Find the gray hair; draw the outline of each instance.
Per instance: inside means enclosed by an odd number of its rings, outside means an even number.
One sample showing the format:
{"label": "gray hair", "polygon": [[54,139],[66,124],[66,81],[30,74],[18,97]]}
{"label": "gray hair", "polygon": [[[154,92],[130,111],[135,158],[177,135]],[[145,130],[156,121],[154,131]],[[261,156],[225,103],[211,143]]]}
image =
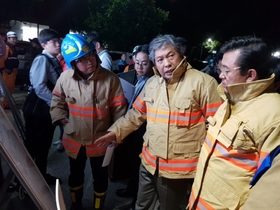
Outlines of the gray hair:
{"label": "gray hair", "polygon": [[176,37],[170,34],[165,34],[167,35],[159,35],[150,42],[149,47],[149,53],[150,51],[149,57],[152,62],[155,63],[155,50],[159,49],[168,45],[171,45],[180,55],[183,59],[183,55],[181,51],[181,47],[179,43],[176,39]]}

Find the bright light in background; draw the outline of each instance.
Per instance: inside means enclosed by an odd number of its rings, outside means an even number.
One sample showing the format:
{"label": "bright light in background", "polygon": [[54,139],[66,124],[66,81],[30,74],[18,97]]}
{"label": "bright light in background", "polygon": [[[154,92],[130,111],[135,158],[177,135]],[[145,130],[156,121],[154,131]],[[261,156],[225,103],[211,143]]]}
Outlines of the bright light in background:
{"label": "bright light in background", "polygon": [[12,20],[10,21],[11,31],[16,31],[18,38],[18,40],[29,41],[29,37],[31,39],[37,37],[38,37],[39,32],[44,29],[49,28],[49,26],[45,25],[40,25],[36,23],[25,22],[15,21],[17,20]]}
{"label": "bright light in background", "polygon": [[275,57],[280,58],[280,52],[278,51],[274,52],[272,55]]}
{"label": "bright light in background", "polygon": [[212,42],[212,39],[210,38],[207,39],[208,42]]}

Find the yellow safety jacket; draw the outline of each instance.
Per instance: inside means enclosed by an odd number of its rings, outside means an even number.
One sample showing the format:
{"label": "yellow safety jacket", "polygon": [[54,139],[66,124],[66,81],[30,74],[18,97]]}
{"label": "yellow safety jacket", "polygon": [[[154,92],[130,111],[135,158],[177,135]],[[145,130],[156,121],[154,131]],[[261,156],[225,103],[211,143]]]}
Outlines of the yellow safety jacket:
{"label": "yellow safety jacket", "polygon": [[206,138],[202,147],[197,170],[189,202],[189,209],[195,209],[220,210],[224,209],[237,210],[243,205],[248,196],[250,186],[249,184],[255,172],[269,152],[275,148],[280,142],[280,111],[279,107],[280,101],[280,95],[277,93],[268,93],[269,87],[274,82],[274,75],[271,78],[252,82],[232,85],[228,86],[229,95],[225,97],[222,86],[218,86],[218,91],[225,100],[214,116],[208,118],[209,126]]}
{"label": "yellow safety jacket", "polygon": [[148,80],[143,89],[133,104],[133,108],[128,111],[125,116],[121,118],[108,129],[115,133],[119,143],[130,133],[135,130],[147,119],[146,132],[144,136],[144,141],[142,153],[142,164],[150,173],[154,174],[158,166],[159,176],[175,179],[186,178],[193,178],[195,174],[200,149],[206,134],[206,118],[213,115],[221,103],[221,99],[216,91],[217,83],[214,78],[206,74],[196,70],[188,63],[184,59],[174,71],[171,79],[167,82],[161,77],[158,71],[154,68],[155,75]]}
{"label": "yellow safety jacket", "polygon": [[69,122],[64,127],[63,140],[63,144],[68,155],[73,158],[76,158],[81,146],[86,146],[86,153],[88,157],[101,156],[105,154],[107,146],[99,146],[93,142],[101,136],[106,134],[106,132],[110,125],[120,117],[126,113],[126,102],[120,82],[119,78],[113,73],[103,68],[99,65],[93,76],[84,81],[74,70],[68,70],[63,72],[59,78],[53,91],[53,95],[51,103],[50,113],[54,124],[59,120],[68,118]]}

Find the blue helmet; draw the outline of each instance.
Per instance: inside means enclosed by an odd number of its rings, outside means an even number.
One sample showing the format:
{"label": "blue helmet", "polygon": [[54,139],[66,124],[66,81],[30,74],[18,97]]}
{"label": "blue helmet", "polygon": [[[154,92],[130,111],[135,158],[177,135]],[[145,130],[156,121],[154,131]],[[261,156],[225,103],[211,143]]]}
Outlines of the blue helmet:
{"label": "blue helmet", "polygon": [[69,68],[72,68],[71,62],[86,55],[94,50],[95,50],[95,46],[93,44],[90,39],[80,34],[67,34],[65,38],[63,40],[61,46],[61,52],[64,59],[66,63]]}

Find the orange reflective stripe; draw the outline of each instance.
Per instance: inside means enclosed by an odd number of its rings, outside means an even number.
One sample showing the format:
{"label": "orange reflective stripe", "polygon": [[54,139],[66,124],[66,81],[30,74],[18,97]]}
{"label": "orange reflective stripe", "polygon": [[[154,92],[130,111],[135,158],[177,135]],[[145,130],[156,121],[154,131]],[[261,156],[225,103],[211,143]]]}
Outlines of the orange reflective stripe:
{"label": "orange reflective stripe", "polygon": [[[198,161],[198,158],[192,159],[183,159],[177,160],[171,159],[173,160],[168,159],[168,160],[160,158],[158,158],[158,166],[159,170],[165,171],[180,172],[192,171],[196,170],[197,165]],[[148,164],[155,168],[156,168],[156,163],[157,157],[151,154],[146,146],[143,146],[142,152],[142,156]]]}
{"label": "orange reflective stripe", "polygon": [[202,199],[201,198],[200,196],[198,202],[198,203],[196,207],[196,210],[215,210],[215,208],[214,208],[208,203]]}
{"label": "orange reflective stripe", "polygon": [[215,210],[212,206],[205,201],[199,197],[198,200],[197,206],[196,207],[193,206],[195,201],[196,200],[195,195],[193,188],[192,188],[190,197],[189,198],[189,209],[194,210],[195,207],[195,209],[196,210]]}
{"label": "orange reflective stripe", "polygon": [[[65,148],[66,149],[76,154],[78,154],[80,149],[82,145],[81,144],[67,138],[63,137],[63,145]],[[87,155],[90,155],[104,153],[106,151],[107,147],[107,145],[103,146],[97,146],[97,144],[94,144],[90,145],[86,145],[86,151]]]}
{"label": "orange reflective stripe", "polygon": [[148,152],[148,150],[146,146],[143,146],[142,149],[142,156],[147,163],[153,167],[156,168],[156,157],[152,155]]}
{"label": "orange reflective stripe", "polygon": [[222,144],[218,141],[216,147],[214,151],[214,154],[218,157],[227,161],[232,164],[250,172],[253,171],[253,172],[256,171],[258,163],[259,157],[258,155],[253,153],[247,154],[240,153],[236,150],[229,148],[227,148]]}
{"label": "orange reflective stripe", "polygon": [[79,150],[80,150],[81,144],[78,143],[64,137],[62,137],[63,141],[62,140],[63,145],[65,148],[65,149],[70,151],[76,154],[78,154]]}
{"label": "orange reflective stripe", "polygon": [[184,112],[176,111],[170,112],[166,110],[157,110],[150,108],[148,108],[147,111],[147,120],[150,121],[164,123],[168,123],[171,125],[179,125],[186,126],[196,124],[200,122],[205,122],[205,119],[201,111],[193,112]]}
{"label": "orange reflective stripe", "polygon": [[72,104],[69,103],[68,105],[70,114],[74,116],[76,116],[88,118],[97,117],[95,116],[102,117],[107,116],[109,114],[109,110],[105,108],[103,109],[96,107],[83,107]]}
{"label": "orange reflective stripe", "polygon": [[126,104],[126,100],[123,94],[122,95],[115,97],[110,101],[110,107],[114,107]]}
{"label": "orange reflective stripe", "polygon": [[159,170],[165,171],[180,172],[192,171],[196,170],[197,165],[198,161],[198,158],[190,159],[172,160],[168,160],[159,158]]}
{"label": "orange reflective stripe", "polygon": [[144,101],[142,101],[140,97],[137,97],[133,104],[133,107],[140,111],[141,112],[146,113],[146,105]]}
{"label": "orange reflective stripe", "polygon": [[214,115],[222,103],[223,102],[216,102],[218,103],[207,104],[206,107],[205,106],[202,110],[204,114],[204,116],[214,116]]}
{"label": "orange reflective stripe", "polygon": [[91,145],[86,145],[86,151],[87,155],[90,155],[104,153],[106,150],[108,145],[102,146],[98,146],[97,144],[93,144]]}
{"label": "orange reflective stripe", "polygon": [[52,95],[54,95],[61,98],[63,100],[65,100],[65,95],[63,92],[61,95],[61,93],[57,91],[58,90],[54,88],[52,92]]}

